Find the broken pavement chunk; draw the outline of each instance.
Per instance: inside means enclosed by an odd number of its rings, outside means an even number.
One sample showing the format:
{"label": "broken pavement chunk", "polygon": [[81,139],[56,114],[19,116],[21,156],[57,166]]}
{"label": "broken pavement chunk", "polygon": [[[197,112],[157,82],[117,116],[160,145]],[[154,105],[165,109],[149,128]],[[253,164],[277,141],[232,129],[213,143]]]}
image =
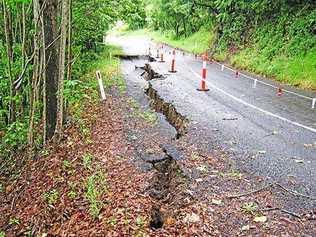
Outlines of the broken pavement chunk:
{"label": "broken pavement chunk", "polygon": [[184,158],[183,154],[178,151],[173,145],[169,144],[164,144],[160,146],[165,154],[169,157],[173,159],[179,161],[177,160],[182,160]]}

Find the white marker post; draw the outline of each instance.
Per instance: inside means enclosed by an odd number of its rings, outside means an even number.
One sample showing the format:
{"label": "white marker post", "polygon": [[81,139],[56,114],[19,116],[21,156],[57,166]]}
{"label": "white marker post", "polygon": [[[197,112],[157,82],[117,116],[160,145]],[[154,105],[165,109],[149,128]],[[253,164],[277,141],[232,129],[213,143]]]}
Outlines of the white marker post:
{"label": "white marker post", "polygon": [[157,49],[157,53],[156,58],[160,58],[160,52],[158,47]]}
{"label": "white marker post", "polygon": [[315,109],[316,105],[316,98],[313,98],[312,105],[312,109]]}
{"label": "white marker post", "polygon": [[149,47],[148,52],[148,56],[151,57],[152,55],[151,51],[151,47]]}
{"label": "white marker post", "polygon": [[221,71],[224,71],[225,66],[223,65],[221,65]]}
{"label": "white marker post", "polygon": [[105,101],[106,99],[105,93],[102,80],[101,73],[100,71],[96,71],[96,76],[99,84],[100,90],[102,101]]}
{"label": "white marker post", "polygon": [[254,81],[253,88],[255,89],[257,86],[257,81],[259,80],[255,79]]}

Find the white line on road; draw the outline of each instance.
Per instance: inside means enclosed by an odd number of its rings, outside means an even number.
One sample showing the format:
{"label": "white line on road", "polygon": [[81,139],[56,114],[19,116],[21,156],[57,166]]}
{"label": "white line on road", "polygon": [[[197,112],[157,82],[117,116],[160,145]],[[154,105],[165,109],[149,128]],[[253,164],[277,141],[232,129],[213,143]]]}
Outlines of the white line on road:
{"label": "white line on road", "polygon": [[[273,113],[260,108],[247,102],[243,101],[243,100],[236,97],[217,87],[209,83],[208,86],[224,94],[234,100],[235,100],[240,103],[259,111],[267,115],[278,119],[293,125],[298,127],[303,128],[310,131],[314,133],[316,133],[316,129],[307,126],[280,116]],[[193,74],[197,77],[200,78],[201,76],[190,67],[188,65],[188,67]]]}

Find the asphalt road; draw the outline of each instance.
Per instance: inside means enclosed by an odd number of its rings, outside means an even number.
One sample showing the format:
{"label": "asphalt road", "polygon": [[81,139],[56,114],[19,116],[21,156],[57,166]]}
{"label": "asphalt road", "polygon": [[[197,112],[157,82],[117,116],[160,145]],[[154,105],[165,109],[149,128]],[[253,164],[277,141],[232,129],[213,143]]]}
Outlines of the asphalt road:
{"label": "asphalt road", "polygon": [[[167,77],[163,80],[155,80],[151,81],[153,87],[165,101],[173,103],[178,111],[189,119],[196,136],[200,136],[200,142],[208,144],[214,148],[219,146],[224,150],[230,153],[238,166],[250,173],[262,176],[269,180],[281,180],[286,184],[291,178],[294,190],[311,196],[316,196],[316,109],[311,109],[312,101],[286,92],[282,97],[277,96],[277,89],[260,83],[253,89],[253,80],[242,76],[237,79],[234,72],[227,69],[221,72],[221,66],[215,63],[207,63],[207,85],[210,91],[206,92],[200,92],[196,90],[200,84],[200,76],[202,68],[202,61],[191,55],[177,51],[176,58],[176,67],[177,73],[173,74],[169,73],[172,57],[170,48],[165,46],[164,49],[165,63],[153,62],[150,66],[157,72]],[[120,45],[128,55],[143,55],[148,54],[148,47],[155,49],[156,45],[148,39],[136,37],[122,38],[112,38],[107,41]],[[316,98],[316,93],[299,90],[288,86],[282,86],[286,89],[307,97]],[[251,76],[278,87],[279,84],[267,79]],[[143,66],[143,60],[131,62],[138,66]],[[316,208],[316,203],[309,200],[308,207]],[[129,69],[126,75],[132,70],[129,63]],[[157,54],[154,49],[152,54]]]}

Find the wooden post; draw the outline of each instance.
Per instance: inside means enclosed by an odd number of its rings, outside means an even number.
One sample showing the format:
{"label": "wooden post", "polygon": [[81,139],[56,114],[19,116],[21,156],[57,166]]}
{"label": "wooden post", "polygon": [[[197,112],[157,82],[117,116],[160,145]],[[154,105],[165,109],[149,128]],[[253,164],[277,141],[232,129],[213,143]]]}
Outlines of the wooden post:
{"label": "wooden post", "polygon": [[106,99],[104,88],[102,78],[101,73],[100,71],[96,71],[96,76],[99,84],[100,90],[102,101],[105,101]]}

